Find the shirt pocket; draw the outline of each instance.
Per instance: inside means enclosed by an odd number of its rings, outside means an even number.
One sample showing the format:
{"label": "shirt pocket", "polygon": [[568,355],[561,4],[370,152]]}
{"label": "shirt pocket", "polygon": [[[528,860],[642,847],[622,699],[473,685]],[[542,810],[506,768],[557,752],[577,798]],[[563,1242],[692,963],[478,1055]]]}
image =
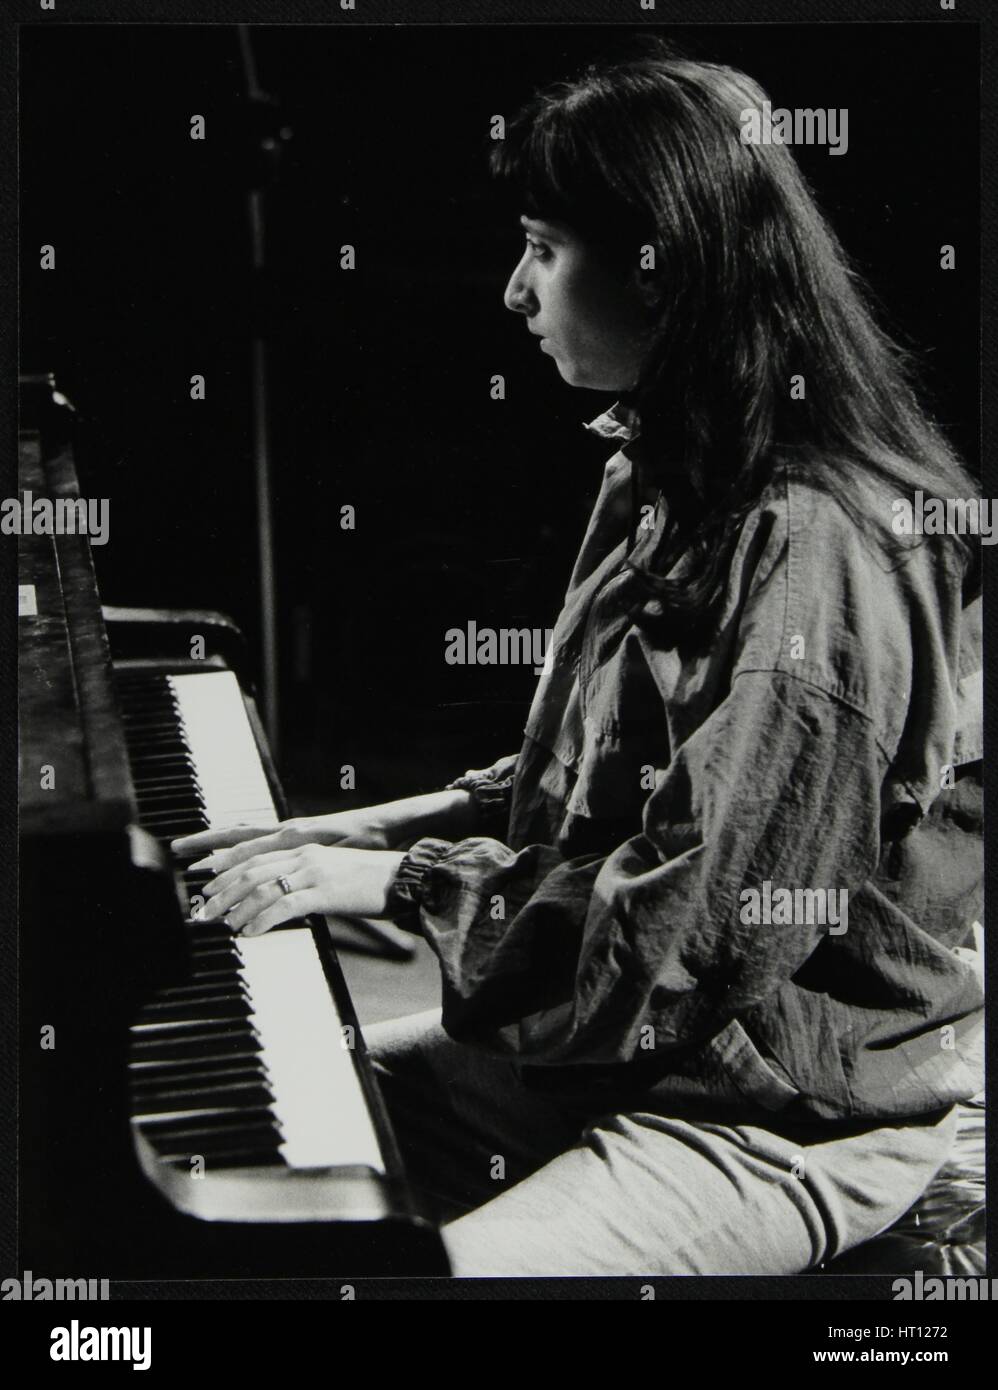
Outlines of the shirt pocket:
{"label": "shirt pocket", "polygon": [[707,1050],[744,1097],[770,1111],[780,1111],[801,1095],[798,1089],[775,1070],[761,1054],[738,1019],[733,1019],[708,1043]]}

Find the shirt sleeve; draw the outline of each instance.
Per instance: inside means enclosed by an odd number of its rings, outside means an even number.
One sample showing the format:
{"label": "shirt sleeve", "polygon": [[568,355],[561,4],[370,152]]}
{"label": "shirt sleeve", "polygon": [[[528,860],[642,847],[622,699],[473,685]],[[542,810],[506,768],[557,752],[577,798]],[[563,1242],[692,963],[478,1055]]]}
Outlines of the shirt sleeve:
{"label": "shirt sleeve", "polygon": [[869,720],[850,705],[797,677],[781,672],[752,670],[737,675],[724,701],[678,750],[644,805],[641,831],[608,854],[564,860],[551,846],[533,845],[516,852],[491,838],[418,841],[402,871],[402,900],[418,909],[420,930],[440,960],[443,983],[443,1023],[450,1035],[542,1064],[629,1062],[653,1030],[655,1051],[698,1043],[775,992],[815,950],[829,926],[760,924],[743,910],[745,890],[771,888],[853,891],[873,874],[879,854],[879,795],[887,761]]}
{"label": "shirt sleeve", "polygon": [[445,790],[461,789],[469,791],[482,828],[496,834],[504,834],[508,825],[513,783],[519,754],[503,756],[487,769],[466,771],[462,776],[447,784]]}

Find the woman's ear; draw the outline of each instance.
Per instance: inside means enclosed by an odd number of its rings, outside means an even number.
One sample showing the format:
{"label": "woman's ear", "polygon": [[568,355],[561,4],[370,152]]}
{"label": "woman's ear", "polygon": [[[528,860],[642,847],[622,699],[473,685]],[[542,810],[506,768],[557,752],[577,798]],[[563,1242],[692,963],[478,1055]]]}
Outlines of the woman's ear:
{"label": "woman's ear", "polygon": [[661,306],[661,284],[657,273],[645,270],[632,272],[631,281],[633,294],[649,326],[657,322]]}
{"label": "woman's ear", "polygon": [[641,301],[647,309],[651,310],[657,307],[659,301],[661,285],[660,276],[655,259],[655,251],[652,246],[642,247],[642,254],[637,265],[631,268],[629,278],[632,286]]}

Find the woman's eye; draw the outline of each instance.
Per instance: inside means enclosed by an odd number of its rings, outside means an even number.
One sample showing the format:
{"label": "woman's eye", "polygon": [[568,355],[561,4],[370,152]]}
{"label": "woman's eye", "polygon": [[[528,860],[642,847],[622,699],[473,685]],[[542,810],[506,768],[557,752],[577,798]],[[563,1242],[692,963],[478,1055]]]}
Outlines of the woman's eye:
{"label": "woman's eye", "polygon": [[541,243],[532,240],[528,238],[527,245],[532,251],[536,260],[544,261],[549,259],[551,255],[550,248]]}

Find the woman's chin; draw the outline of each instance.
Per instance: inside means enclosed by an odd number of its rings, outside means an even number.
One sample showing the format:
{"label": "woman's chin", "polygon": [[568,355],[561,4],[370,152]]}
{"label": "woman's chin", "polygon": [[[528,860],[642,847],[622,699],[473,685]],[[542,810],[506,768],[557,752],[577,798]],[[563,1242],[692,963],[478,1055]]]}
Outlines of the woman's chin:
{"label": "woman's chin", "polygon": [[619,388],[609,383],[605,377],[598,373],[592,372],[569,362],[556,361],[559,374],[566,383],[575,388],[599,391],[613,391]]}
{"label": "woman's chin", "polygon": [[565,382],[573,387],[584,388],[590,386],[589,375],[583,368],[569,360],[555,358],[555,364],[560,375]]}

